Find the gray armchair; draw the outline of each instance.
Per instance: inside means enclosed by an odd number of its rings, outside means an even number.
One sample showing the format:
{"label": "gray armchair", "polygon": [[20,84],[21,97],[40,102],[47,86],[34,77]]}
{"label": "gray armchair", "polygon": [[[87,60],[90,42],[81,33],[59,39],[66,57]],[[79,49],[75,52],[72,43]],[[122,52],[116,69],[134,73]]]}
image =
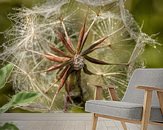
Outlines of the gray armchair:
{"label": "gray armchair", "polygon": [[[162,125],[163,127],[163,69],[136,69],[133,74],[129,82],[128,87],[126,93],[123,98],[122,101],[115,101],[95,100],[91,100],[86,102],[85,110],[93,113],[93,119],[92,130],[96,130],[96,128],[98,117],[102,117],[111,119],[121,121],[124,130],[128,130],[127,129],[125,122],[130,123],[141,124],[141,130],[147,130],[148,124],[158,125]],[[112,91],[116,89],[110,88],[109,89],[113,100],[117,99],[116,98],[114,91]],[[98,86],[96,93],[96,99],[99,98],[99,94],[101,90],[100,86]]]}

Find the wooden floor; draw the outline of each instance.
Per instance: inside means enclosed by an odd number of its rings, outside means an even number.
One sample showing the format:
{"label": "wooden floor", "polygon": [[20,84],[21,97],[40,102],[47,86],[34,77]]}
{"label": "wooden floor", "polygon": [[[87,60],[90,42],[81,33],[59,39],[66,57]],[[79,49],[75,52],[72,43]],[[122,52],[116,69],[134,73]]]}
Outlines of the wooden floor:
{"label": "wooden floor", "polygon": [[[0,125],[1,125],[6,122],[11,122],[17,125],[17,127],[21,130],[91,130],[91,124],[92,114],[84,113],[78,113],[80,114],[74,113],[36,113],[32,114],[26,113],[27,114],[9,113],[5,113],[0,115]],[[99,119],[97,130],[123,130],[120,123],[111,120],[100,118]]]}

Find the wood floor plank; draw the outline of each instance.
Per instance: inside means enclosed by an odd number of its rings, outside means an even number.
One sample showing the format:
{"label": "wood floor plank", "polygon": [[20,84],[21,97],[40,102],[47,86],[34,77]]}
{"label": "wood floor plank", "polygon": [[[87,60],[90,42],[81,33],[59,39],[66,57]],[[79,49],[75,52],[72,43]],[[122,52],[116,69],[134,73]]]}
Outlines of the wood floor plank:
{"label": "wood floor plank", "polygon": [[[6,122],[11,122],[17,125],[20,130],[91,130],[92,120],[92,114],[88,113],[31,113],[5,113],[0,115],[0,124],[4,124]],[[122,130],[120,125],[117,125],[114,121],[102,118],[99,118],[98,124],[97,126],[97,130]]]}
{"label": "wood floor plank", "polygon": [[86,128],[85,129],[86,126],[84,121],[75,121],[75,127],[74,125],[75,130],[85,130]]}

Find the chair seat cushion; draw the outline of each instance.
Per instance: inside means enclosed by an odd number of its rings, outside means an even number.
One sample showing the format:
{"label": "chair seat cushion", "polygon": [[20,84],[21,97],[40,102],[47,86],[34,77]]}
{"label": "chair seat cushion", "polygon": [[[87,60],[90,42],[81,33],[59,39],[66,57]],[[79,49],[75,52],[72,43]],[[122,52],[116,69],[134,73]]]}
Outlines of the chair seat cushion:
{"label": "chair seat cushion", "polygon": [[[142,116],[143,106],[142,104],[131,103],[125,102],[114,101],[96,100],[91,100],[86,102],[85,109],[88,112],[90,112],[105,115],[116,117],[123,118],[131,120],[141,120]],[[163,117],[161,113],[160,108],[156,107],[152,107],[150,120],[152,121],[159,122],[163,122]]]}

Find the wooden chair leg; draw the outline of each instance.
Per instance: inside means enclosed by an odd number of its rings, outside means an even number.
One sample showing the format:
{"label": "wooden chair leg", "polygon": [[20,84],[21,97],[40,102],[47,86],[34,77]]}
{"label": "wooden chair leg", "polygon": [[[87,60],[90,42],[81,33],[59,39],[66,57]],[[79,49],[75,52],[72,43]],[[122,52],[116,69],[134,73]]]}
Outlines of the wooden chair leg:
{"label": "wooden chair leg", "polygon": [[121,121],[122,126],[124,130],[127,130],[127,126],[126,126],[125,122]]}
{"label": "wooden chair leg", "polygon": [[93,116],[92,129],[92,130],[96,130],[97,123],[98,119],[98,115],[97,117],[94,112]]}
{"label": "wooden chair leg", "polygon": [[151,109],[152,95],[152,91],[145,91],[144,102],[143,111],[143,115],[141,124],[142,126],[141,125],[141,130],[147,130],[147,129],[149,122]]}
{"label": "wooden chair leg", "polygon": [[163,115],[163,92],[157,92],[158,97],[161,110],[161,111]]}

